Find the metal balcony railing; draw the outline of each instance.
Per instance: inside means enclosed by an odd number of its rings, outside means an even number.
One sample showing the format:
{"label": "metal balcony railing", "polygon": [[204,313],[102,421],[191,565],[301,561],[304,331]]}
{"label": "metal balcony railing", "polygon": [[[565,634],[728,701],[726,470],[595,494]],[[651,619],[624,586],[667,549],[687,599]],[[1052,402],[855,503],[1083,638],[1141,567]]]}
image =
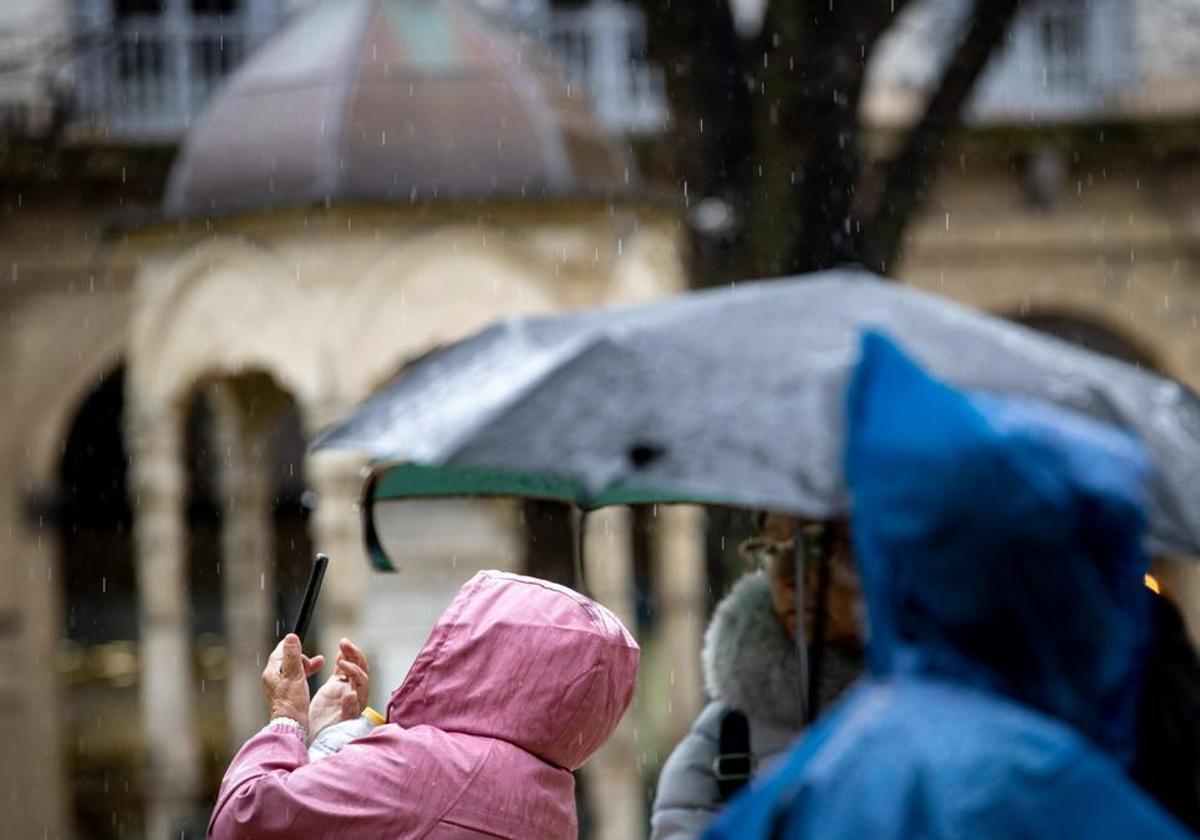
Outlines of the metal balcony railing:
{"label": "metal balcony railing", "polygon": [[[131,15],[91,27],[78,35],[73,88],[77,131],[117,143],[167,143],[178,142],[214,90],[270,30],[251,30],[244,15],[177,14]],[[540,14],[536,32],[563,63],[567,77],[590,97],[601,125],[618,133],[644,134],[661,131],[670,119],[661,71],[646,62],[644,24],[641,11],[616,0],[598,0],[584,7]],[[272,28],[282,23],[282,17],[272,21]]]}
{"label": "metal balcony railing", "polygon": [[159,16],[128,17],[106,29],[83,34],[75,80],[76,110],[91,131],[120,142],[169,142],[178,140],[209,96],[246,55],[250,38],[242,21],[236,18],[200,17],[178,21],[166,20]]}
{"label": "metal balcony railing", "polygon": [[597,0],[581,8],[551,12],[546,29],[547,44],[563,64],[568,78],[588,93],[598,118],[604,127],[621,133],[646,134],[662,131],[668,123],[669,115],[662,72],[645,59],[644,19],[640,10],[613,0]]}

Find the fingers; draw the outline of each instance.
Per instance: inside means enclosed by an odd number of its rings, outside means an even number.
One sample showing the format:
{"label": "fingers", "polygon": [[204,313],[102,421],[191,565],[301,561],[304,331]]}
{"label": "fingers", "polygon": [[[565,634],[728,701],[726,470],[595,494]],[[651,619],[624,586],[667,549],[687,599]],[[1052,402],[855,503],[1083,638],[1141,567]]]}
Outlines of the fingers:
{"label": "fingers", "polygon": [[279,641],[269,656],[264,671],[264,676],[269,673],[272,674],[278,674],[282,672],[282,667],[285,656],[285,652],[290,638],[297,638],[290,634]]}
{"label": "fingers", "polygon": [[302,677],[305,673],[304,664],[304,659],[299,638],[294,634],[288,633],[276,648],[272,655],[273,660],[278,653],[280,674],[286,678],[293,679]]}
{"label": "fingers", "polygon": [[343,660],[338,663],[335,674],[345,677],[349,682],[356,696],[364,702],[369,690],[369,678],[367,672],[354,663],[347,660]]}
{"label": "fingers", "polygon": [[[326,658],[322,655],[308,657],[303,654],[300,639],[294,634],[288,634],[279,643],[268,658],[266,670],[291,679],[311,676],[325,666]],[[351,672],[341,671],[346,679],[354,680],[357,692],[359,684],[366,686],[368,670],[366,657],[359,648],[347,639],[342,639],[339,645],[339,654],[337,663],[340,670],[343,664],[355,669]]]}
{"label": "fingers", "polygon": [[348,639],[342,638],[339,644],[339,660],[347,660],[354,663],[365,672],[369,672],[368,662],[364,654],[361,649]]}
{"label": "fingers", "polygon": [[351,682],[358,700],[365,705],[367,701],[369,690],[369,668],[364,652],[349,640],[344,638],[339,642],[339,655],[335,674],[339,674]]}
{"label": "fingers", "polygon": [[317,655],[313,657],[302,657],[304,673],[306,677],[310,677],[324,667],[325,659],[324,655]]}

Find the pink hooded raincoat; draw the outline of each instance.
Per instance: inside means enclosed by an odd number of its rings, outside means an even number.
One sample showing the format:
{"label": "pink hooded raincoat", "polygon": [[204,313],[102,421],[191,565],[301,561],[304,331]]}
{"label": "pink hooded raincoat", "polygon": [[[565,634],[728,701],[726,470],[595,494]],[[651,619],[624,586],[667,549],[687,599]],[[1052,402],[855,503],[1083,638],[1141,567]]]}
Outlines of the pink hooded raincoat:
{"label": "pink hooded raincoat", "polygon": [[304,741],[293,727],[269,727],[248,740],[227,769],[209,828],[211,838],[512,838],[522,840],[574,838],[577,832],[572,774],[611,734],[629,704],[634,688],[640,650],[613,613],[569,589],[536,579],[487,570],[466,582],[436,625],[402,685],[392,694],[387,723],[316,764],[309,763]]}

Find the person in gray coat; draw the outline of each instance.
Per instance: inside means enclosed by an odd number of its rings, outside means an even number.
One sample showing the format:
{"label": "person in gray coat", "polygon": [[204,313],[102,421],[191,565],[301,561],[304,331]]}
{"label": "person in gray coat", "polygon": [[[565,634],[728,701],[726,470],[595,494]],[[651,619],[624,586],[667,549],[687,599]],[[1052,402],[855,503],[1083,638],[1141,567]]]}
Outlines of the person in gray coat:
{"label": "person in gray coat", "polygon": [[[651,840],[688,840],[699,837],[735,790],[783,754],[803,727],[804,664],[795,642],[797,611],[795,564],[796,524],[790,517],[769,514],[761,519],[761,535],[741,545],[743,557],[758,570],[741,578],[717,607],[704,638],[702,661],[706,690],[711,700],[667,760],[660,775],[651,818]],[[846,550],[842,547],[833,553],[826,649],[820,686],[824,704],[833,698],[862,671],[861,640],[858,630],[858,583]],[[811,630],[812,605],[805,603],[805,624]]]}

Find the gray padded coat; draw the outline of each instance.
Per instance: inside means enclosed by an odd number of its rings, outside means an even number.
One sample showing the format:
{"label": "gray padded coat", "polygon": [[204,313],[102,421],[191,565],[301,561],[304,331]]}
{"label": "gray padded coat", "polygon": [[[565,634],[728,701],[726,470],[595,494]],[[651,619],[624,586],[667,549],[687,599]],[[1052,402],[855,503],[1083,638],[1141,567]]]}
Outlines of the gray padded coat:
{"label": "gray padded coat", "polygon": [[758,772],[781,756],[801,729],[803,721],[800,700],[804,685],[801,659],[772,607],[768,582],[761,573],[743,577],[718,606],[705,636],[702,659],[707,692],[712,700],[695,721],[688,735],[677,745],[661,771],[652,813],[652,840],[690,840],[699,836],[723,806],[712,766],[718,751],[721,718],[726,710],[733,707],[745,713],[750,723],[751,749],[756,756]]}

